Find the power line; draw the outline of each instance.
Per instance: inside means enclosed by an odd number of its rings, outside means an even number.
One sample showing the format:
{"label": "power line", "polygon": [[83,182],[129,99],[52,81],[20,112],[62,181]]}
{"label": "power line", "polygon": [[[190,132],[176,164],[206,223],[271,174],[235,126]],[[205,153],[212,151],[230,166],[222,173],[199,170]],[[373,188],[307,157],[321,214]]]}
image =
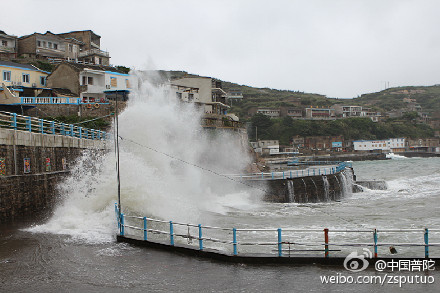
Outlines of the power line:
{"label": "power line", "polygon": [[[120,139],[123,140],[127,141],[139,146],[150,150],[163,155],[170,158],[174,159],[186,164],[200,169],[218,176],[223,177],[234,182],[244,185],[248,187],[256,189],[262,191],[266,194],[271,194],[268,190],[248,184],[242,181],[240,181],[228,176],[198,165],[197,164],[188,162],[184,160],[150,147],[129,139],[119,136]],[[328,216],[337,218],[348,223],[352,222],[342,217],[332,214],[326,212],[318,209],[316,210]]]}

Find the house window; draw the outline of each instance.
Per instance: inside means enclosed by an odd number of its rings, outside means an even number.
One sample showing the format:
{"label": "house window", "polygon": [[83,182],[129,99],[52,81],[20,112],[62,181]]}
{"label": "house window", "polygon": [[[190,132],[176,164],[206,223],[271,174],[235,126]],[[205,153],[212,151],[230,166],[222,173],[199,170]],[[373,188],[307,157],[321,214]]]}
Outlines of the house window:
{"label": "house window", "polygon": [[30,81],[30,75],[28,74],[22,74],[22,82],[25,83],[29,83]]}
{"label": "house window", "polygon": [[54,43],[53,46],[53,47],[56,51],[58,48],[58,44]]}
{"label": "house window", "polygon": [[74,45],[70,44],[68,45],[69,51],[69,52],[73,52],[73,46]]}
{"label": "house window", "polygon": [[93,77],[91,77],[83,76],[82,79],[82,84],[85,85],[93,85]]}
{"label": "house window", "polygon": [[3,71],[3,81],[11,81],[11,71]]}
{"label": "house window", "polygon": [[37,46],[40,47],[41,47],[41,41],[38,40],[37,42]]}
{"label": "house window", "polygon": [[99,58],[99,64],[102,65],[102,58]]}
{"label": "house window", "polygon": [[52,48],[52,42],[48,42],[48,48]]}
{"label": "house window", "polygon": [[111,77],[110,80],[111,87],[117,87],[117,78],[115,77]]}
{"label": "house window", "polygon": [[188,101],[191,102],[194,98],[194,94],[190,93],[188,96]]}
{"label": "house window", "polygon": [[47,48],[45,47],[48,47],[46,45],[46,41],[41,42],[43,43],[43,47]]}
{"label": "house window", "polygon": [[40,84],[44,86],[46,85],[46,77],[44,76],[40,76]]}
{"label": "house window", "polygon": [[126,86],[127,89],[131,88],[130,82],[129,79],[127,79],[125,80]]}
{"label": "house window", "polygon": [[2,40],[2,46],[5,46],[5,48],[8,44],[9,43],[5,40]]}
{"label": "house window", "polygon": [[176,96],[180,101],[182,98],[182,93],[176,92]]}

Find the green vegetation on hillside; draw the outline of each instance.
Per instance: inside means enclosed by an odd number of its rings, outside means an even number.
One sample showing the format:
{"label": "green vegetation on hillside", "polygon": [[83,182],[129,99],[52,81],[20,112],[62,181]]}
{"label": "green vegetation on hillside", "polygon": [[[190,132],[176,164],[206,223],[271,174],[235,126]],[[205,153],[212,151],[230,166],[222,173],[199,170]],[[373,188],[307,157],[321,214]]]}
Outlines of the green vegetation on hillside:
{"label": "green vegetation on hillside", "polygon": [[413,120],[412,115],[408,115],[405,120],[390,120],[386,122],[373,123],[370,118],[351,118],[327,121],[317,120],[297,120],[287,117],[276,119],[272,119],[262,114],[257,114],[251,118],[251,128],[249,134],[250,139],[255,141],[256,126],[258,139],[278,139],[282,145],[289,145],[291,138],[297,135],[305,137],[308,136],[338,136],[342,135],[346,140],[373,139],[383,139],[397,137],[424,138],[433,136],[433,131],[428,125],[422,124],[416,124]]}

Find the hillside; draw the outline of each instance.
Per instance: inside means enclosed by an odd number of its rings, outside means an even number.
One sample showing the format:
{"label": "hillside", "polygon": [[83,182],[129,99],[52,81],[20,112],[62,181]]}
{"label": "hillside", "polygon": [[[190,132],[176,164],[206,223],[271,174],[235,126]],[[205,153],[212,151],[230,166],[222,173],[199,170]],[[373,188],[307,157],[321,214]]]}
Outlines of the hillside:
{"label": "hillside", "polygon": [[[357,105],[368,107],[377,112],[385,113],[394,110],[404,109],[408,112],[408,103],[404,102],[404,98],[416,100],[413,104],[420,105],[422,113],[427,113],[434,118],[440,118],[440,85],[428,86],[413,86],[390,88],[379,92],[364,94],[357,98],[351,99],[342,99],[328,98],[323,95],[311,93],[305,93],[300,91],[282,90],[267,88],[257,88],[226,81],[222,81],[224,91],[236,90],[240,90],[244,97],[242,101],[233,101],[231,111],[237,114],[243,119],[248,118],[248,110],[252,107],[265,107],[278,108],[283,106],[288,107],[298,107],[296,103],[300,99],[301,107],[313,106],[326,107],[330,107],[336,104]],[[161,71],[162,74],[167,74],[171,79],[186,76],[197,76],[199,75],[189,74],[183,71]]]}
{"label": "hillside", "polygon": [[432,114],[440,113],[440,85],[435,85],[433,86],[420,86],[416,87],[414,86],[390,88],[379,92],[361,95],[361,97],[351,100],[346,100],[360,105],[371,106],[387,111],[407,107],[403,99],[406,98],[413,99],[422,107],[422,112],[426,112]]}

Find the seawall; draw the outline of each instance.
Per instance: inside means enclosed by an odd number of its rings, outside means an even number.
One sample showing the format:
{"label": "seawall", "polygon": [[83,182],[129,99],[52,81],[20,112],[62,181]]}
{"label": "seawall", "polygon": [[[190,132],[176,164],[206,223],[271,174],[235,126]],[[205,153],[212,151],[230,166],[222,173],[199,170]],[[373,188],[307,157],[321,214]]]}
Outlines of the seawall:
{"label": "seawall", "polygon": [[69,172],[69,168],[80,155],[86,150],[98,155],[107,150],[107,142],[102,140],[81,139],[67,136],[35,133],[23,131],[0,128],[0,222],[7,222],[22,218],[32,217],[47,212],[47,208],[51,207],[55,201],[57,194],[56,186]]}
{"label": "seawall", "polygon": [[267,191],[262,199],[267,202],[286,203],[302,203],[335,201],[339,201],[341,198],[352,190],[353,174],[351,169],[347,169],[335,174],[312,176],[299,177],[282,179],[266,180],[255,180],[249,181],[250,184]]}

